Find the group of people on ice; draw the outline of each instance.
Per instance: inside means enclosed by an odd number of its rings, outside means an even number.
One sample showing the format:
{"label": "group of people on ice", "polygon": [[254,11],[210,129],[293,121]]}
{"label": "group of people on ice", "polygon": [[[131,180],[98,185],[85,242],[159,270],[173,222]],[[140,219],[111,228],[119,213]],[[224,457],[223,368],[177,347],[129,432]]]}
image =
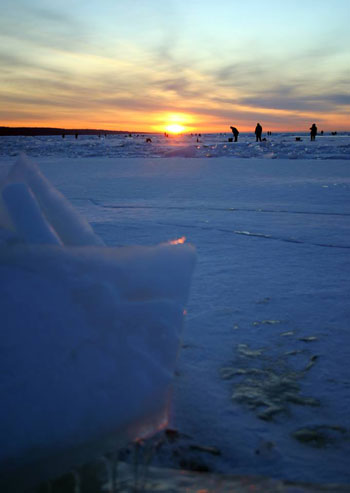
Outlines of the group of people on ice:
{"label": "group of people on ice", "polygon": [[[262,140],[262,126],[258,122],[255,129],[256,142],[261,142]],[[314,122],[310,128],[310,135],[311,141],[314,141],[316,137],[317,133],[317,127],[315,123]],[[230,126],[231,129],[234,137],[234,142],[238,142],[238,138],[239,132],[237,128],[233,126]],[[268,135],[271,135],[271,132],[268,132]]]}

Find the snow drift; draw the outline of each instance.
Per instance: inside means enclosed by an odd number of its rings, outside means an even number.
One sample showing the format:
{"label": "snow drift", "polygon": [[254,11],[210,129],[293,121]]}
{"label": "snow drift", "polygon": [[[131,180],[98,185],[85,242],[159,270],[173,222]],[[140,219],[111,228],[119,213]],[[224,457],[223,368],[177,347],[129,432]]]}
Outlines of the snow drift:
{"label": "snow drift", "polygon": [[166,424],[169,402],[169,393],[179,346],[184,307],[188,294],[195,256],[193,246],[178,244],[163,244],[153,247],[112,248],[104,246],[87,222],[78,215],[62,195],[52,187],[35,166],[22,157],[2,185],[0,253],[0,303],[3,321],[0,351],[0,435],[3,443],[0,452],[0,471],[4,484],[9,481],[14,489],[21,470],[26,485],[47,475],[59,473],[78,461],[86,460],[123,444],[127,441],[153,432]]}

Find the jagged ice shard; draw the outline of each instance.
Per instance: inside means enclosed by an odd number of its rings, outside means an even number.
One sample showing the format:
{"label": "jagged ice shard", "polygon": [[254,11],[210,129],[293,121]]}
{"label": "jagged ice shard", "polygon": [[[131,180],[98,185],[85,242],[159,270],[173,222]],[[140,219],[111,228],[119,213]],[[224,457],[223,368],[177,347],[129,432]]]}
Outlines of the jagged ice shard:
{"label": "jagged ice shard", "polygon": [[0,485],[12,484],[14,491],[51,475],[63,472],[75,463],[94,458],[98,454],[123,445],[128,441],[154,432],[165,425],[168,413],[170,386],[173,376],[183,320],[183,314],[195,260],[194,247],[184,244],[163,244],[153,247],[107,247],[60,193],[52,187],[36,166],[22,156],[1,184],[0,216],[0,307],[2,316],[0,354],[0,477]]}

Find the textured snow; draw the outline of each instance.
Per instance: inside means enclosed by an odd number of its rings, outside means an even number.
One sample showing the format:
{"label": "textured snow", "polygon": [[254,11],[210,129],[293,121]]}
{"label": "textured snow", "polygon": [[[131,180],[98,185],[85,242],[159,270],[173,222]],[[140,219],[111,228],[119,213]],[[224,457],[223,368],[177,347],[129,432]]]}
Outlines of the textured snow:
{"label": "textured snow", "polygon": [[[167,137],[160,134],[122,134],[102,136],[86,136],[82,135],[75,139],[73,135],[67,135],[63,140],[61,136],[41,137],[1,137],[0,146],[0,156],[17,156],[21,151],[32,157],[107,157],[111,158],[120,157],[181,157],[185,158],[222,157],[232,158],[297,159],[350,159],[350,134],[344,132],[336,135],[327,134],[316,136],[316,141],[310,142],[309,134],[297,133],[274,133],[270,136],[265,136],[266,141],[256,143],[254,134],[243,133],[239,135],[238,142],[228,142],[233,133],[193,135],[171,135]],[[151,142],[146,141],[151,138]]]}

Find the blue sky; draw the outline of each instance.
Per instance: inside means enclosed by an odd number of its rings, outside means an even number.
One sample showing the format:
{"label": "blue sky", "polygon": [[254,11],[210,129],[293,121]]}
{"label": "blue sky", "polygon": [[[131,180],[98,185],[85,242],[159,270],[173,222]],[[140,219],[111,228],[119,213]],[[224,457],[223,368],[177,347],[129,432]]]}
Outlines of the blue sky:
{"label": "blue sky", "polygon": [[142,130],[160,129],[169,121],[182,122],[187,129],[224,131],[232,124],[247,130],[259,120],[272,129],[307,129],[314,120],[326,129],[350,129],[349,111],[350,107],[350,3],[344,0],[295,0],[287,4],[280,1],[233,0],[201,1],[112,0],[88,1],[75,0],[55,2],[40,0],[3,0],[0,22],[0,125],[35,125],[100,127]]}

